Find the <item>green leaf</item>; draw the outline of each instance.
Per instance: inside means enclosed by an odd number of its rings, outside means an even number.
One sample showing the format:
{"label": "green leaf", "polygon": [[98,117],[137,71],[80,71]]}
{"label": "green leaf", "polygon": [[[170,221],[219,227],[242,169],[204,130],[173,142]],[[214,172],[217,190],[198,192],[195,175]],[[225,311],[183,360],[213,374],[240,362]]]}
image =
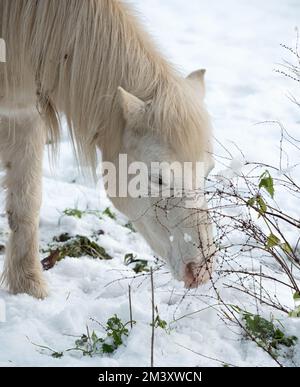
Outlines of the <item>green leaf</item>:
{"label": "green leaf", "polygon": [[85,236],[77,235],[77,236],[67,240],[66,242],[54,245],[52,249],[48,250],[50,254],[57,250],[59,251],[59,256],[58,261],[63,260],[66,256],[73,258],[79,258],[83,256],[89,256],[95,259],[106,260],[111,260],[114,258],[108,254],[104,248],[97,243],[91,239]]}
{"label": "green leaf", "polygon": [[160,328],[164,330],[166,329],[168,324],[167,323],[166,321],[161,319],[160,316],[157,316],[155,322],[155,326],[156,328]]}
{"label": "green leaf", "polygon": [[75,344],[77,348],[81,348],[85,346],[88,342],[88,336],[86,335],[82,335],[81,338],[75,341]]}
{"label": "green leaf", "polygon": [[257,198],[252,198],[248,200],[247,205],[251,207],[252,207],[256,204]]}
{"label": "green leaf", "polygon": [[261,177],[260,179],[259,188],[262,189],[262,188],[266,190],[270,195],[273,199],[274,198],[275,192],[274,185],[274,181],[272,177],[269,172],[270,171],[266,171]]}
{"label": "green leaf", "polygon": [[261,196],[258,196],[257,199],[257,203],[259,207],[259,209],[260,215],[264,215],[267,211],[267,205],[264,200]]}
{"label": "green leaf", "polygon": [[239,314],[241,314],[243,312],[241,308],[236,305],[230,305],[233,310]]}
{"label": "green leaf", "polygon": [[[276,351],[278,350],[280,345],[282,346],[291,347],[295,345],[298,339],[294,336],[288,336],[280,329],[274,324],[273,320],[269,321],[262,317],[258,315],[254,315],[248,312],[242,312],[243,319],[247,330],[257,341],[261,346],[269,351],[271,351],[274,356],[278,355]],[[290,313],[290,317],[296,317],[296,311]],[[300,306],[299,311],[300,313]]]}
{"label": "green leaf", "polygon": [[149,272],[148,263],[146,260],[140,260],[140,262],[139,262],[135,265],[134,269],[133,269],[136,274],[138,274],[144,272]]}
{"label": "green leaf", "polygon": [[271,233],[267,240],[267,246],[268,248],[272,248],[274,247],[279,246],[281,241],[280,240],[276,235],[272,234]]}
{"label": "green leaf", "polygon": [[136,256],[135,256],[131,253],[127,254],[126,254],[124,258],[124,261],[125,265],[130,265],[132,263],[136,262]]}
{"label": "green leaf", "polygon": [[300,301],[300,293],[298,292],[297,292],[293,295],[293,299],[296,301]]}
{"label": "green leaf", "polygon": [[294,309],[294,310],[289,313],[289,317],[294,318],[299,318],[300,316],[300,306]]}
{"label": "green leaf", "polygon": [[116,215],[112,212],[110,208],[108,206],[104,212],[103,210],[103,215],[105,215],[109,217],[110,219],[115,220],[116,220]]}
{"label": "green leaf", "polygon": [[124,258],[124,262],[126,266],[128,266],[132,264],[135,264],[135,266],[133,269],[133,271],[137,274],[144,272],[149,272],[148,261],[139,259],[135,256],[132,254],[126,254]]}
{"label": "green leaf", "polygon": [[98,340],[98,337],[94,331],[93,330],[91,337],[92,340],[95,344]]}
{"label": "green leaf", "polygon": [[81,219],[83,217],[84,213],[83,211],[76,209],[72,209],[68,208],[63,211],[64,215],[71,217],[75,217],[79,219]]}
{"label": "green leaf", "polygon": [[131,232],[136,233],[136,231],[132,223],[130,222],[128,222],[124,227],[130,230]]}
{"label": "green leaf", "polygon": [[53,352],[51,356],[56,359],[59,359],[63,357],[64,356],[63,352]]}
{"label": "green leaf", "polygon": [[103,353],[110,354],[112,354],[115,350],[115,349],[112,345],[104,343],[103,345],[102,343],[102,349]]}
{"label": "green leaf", "polygon": [[289,254],[293,253],[293,250],[291,246],[287,243],[283,243],[282,245],[281,243],[281,246],[283,250],[286,254]]}

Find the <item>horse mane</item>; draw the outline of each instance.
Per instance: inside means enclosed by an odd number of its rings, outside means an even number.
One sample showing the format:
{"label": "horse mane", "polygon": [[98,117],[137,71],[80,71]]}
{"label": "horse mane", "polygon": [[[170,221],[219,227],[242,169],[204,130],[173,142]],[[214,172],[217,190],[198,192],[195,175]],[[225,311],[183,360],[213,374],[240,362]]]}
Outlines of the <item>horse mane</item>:
{"label": "horse mane", "polygon": [[[102,149],[104,158],[113,160],[119,150],[124,126],[121,109],[117,100],[117,90],[119,86],[144,101],[151,101],[149,127],[153,130],[160,132],[166,141],[176,148],[180,147],[187,158],[199,156],[199,149],[207,148],[209,133],[207,112],[195,95],[193,89],[162,56],[140,24],[134,12],[129,5],[122,1],[114,0],[53,0],[49,1],[35,0],[0,0],[2,38],[5,39],[7,47],[7,61],[5,73],[5,95],[13,94],[15,90],[23,90],[28,94],[28,78],[34,81],[32,93],[39,110],[49,128],[49,132],[53,141],[59,139],[60,117],[65,116],[72,136],[76,153],[82,165],[87,165],[95,169],[97,160],[97,144]],[[24,96],[24,105],[28,97]]]}

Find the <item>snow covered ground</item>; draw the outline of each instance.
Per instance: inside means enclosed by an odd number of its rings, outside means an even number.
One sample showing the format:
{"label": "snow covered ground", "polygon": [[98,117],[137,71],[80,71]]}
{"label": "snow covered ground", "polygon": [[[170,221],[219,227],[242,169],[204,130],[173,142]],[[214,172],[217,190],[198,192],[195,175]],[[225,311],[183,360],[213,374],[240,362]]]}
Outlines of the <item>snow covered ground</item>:
{"label": "snow covered ground", "polygon": [[[0,322],[0,366],[146,366],[150,365],[151,313],[151,295],[150,278],[146,275],[133,280],[135,273],[124,264],[124,255],[132,253],[140,258],[154,262],[152,253],[140,236],[125,227],[126,221],[119,213],[116,220],[106,216],[99,217],[92,213],[80,218],[62,216],[64,209],[73,208],[103,211],[112,204],[106,199],[100,184],[97,189],[82,182],[78,176],[68,139],[64,138],[61,148],[61,158],[57,169],[51,173],[46,154],[44,173],[44,198],[40,226],[41,247],[45,248],[53,237],[68,232],[74,235],[90,235],[102,229],[104,233],[97,241],[114,259],[110,261],[101,261],[83,257],[79,259],[66,258],[45,274],[50,287],[50,297],[42,302],[25,295],[12,296],[0,289],[0,306],[6,310],[6,322]],[[193,0],[133,0],[132,2],[142,14],[142,19],[161,48],[184,74],[199,68],[207,68],[207,103],[213,118],[216,140],[222,142],[235,156],[241,157],[233,142],[243,151],[247,159],[277,163],[279,155],[280,129],[274,124],[255,125],[260,121],[278,120],[284,123],[292,135],[296,135],[300,121],[299,110],[289,102],[286,93],[295,91],[294,84],[274,72],[286,54],[279,43],[294,44],[296,36],[295,28],[300,19],[300,4],[298,0],[227,0],[223,1]],[[156,329],[155,361],[156,366],[215,366],[223,363],[244,366],[276,365],[274,361],[252,342],[241,340],[241,336],[228,329],[219,316],[218,307],[207,308],[211,303],[212,290],[207,287],[186,293],[182,284],[172,279],[166,267],[162,267],[155,275],[156,299],[160,317],[170,323],[171,330],[167,333],[161,328]],[[129,320],[128,291],[129,283],[132,287],[133,318],[137,322],[123,346],[110,356],[83,357],[76,352],[69,352],[59,359],[51,358],[51,352],[38,347],[32,343],[52,348],[59,352],[74,347],[75,337],[85,333],[87,325],[101,336],[103,329],[89,318],[104,323],[116,313],[125,323]],[[252,305],[241,295],[224,290],[225,301],[252,309]],[[300,333],[300,321],[278,315],[289,335]],[[8,227],[4,214],[4,193],[1,192],[0,243],[5,243]],[[290,163],[298,161],[295,148],[289,148]],[[294,360],[300,364],[300,342],[294,349]],[[288,306],[293,307],[292,294],[282,293]],[[224,151],[216,144],[216,153]],[[0,272],[4,257],[0,256]]]}

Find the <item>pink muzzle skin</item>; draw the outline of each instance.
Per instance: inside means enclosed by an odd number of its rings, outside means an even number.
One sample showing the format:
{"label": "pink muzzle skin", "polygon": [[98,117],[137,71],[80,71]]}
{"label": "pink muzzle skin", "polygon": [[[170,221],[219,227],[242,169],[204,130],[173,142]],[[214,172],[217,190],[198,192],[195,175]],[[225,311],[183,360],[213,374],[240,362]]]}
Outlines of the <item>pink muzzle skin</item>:
{"label": "pink muzzle skin", "polygon": [[193,263],[193,262],[186,265],[185,270],[185,274],[183,280],[187,289],[193,289],[197,288],[202,285],[206,284],[210,279],[213,271],[213,261],[211,258],[209,261],[205,262],[202,264],[197,263]]}

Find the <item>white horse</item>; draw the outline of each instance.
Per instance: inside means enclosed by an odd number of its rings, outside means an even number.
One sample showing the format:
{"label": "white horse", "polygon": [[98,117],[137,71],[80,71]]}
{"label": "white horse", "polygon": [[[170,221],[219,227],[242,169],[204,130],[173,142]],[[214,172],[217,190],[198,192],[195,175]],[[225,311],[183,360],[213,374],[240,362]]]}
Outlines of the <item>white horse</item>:
{"label": "white horse", "polygon": [[[73,139],[76,154],[82,166],[89,166],[94,172],[97,162],[97,148],[102,151],[103,160],[117,164],[119,154],[128,154],[128,161],[153,162],[190,162],[191,170],[198,161],[204,162],[206,176],[213,167],[210,120],[204,105],[204,71],[196,71],[186,79],[182,78],[160,54],[139,24],[131,9],[120,0],[0,0],[0,24],[1,38],[5,40],[7,51],[6,63],[0,65],[0,155],[3,165],[6,169],[7,211],[11,233],[6,255],[3,279],[12,293],[27,293],[41,299],[47,295],[47,287],[43,279],[39,256],[38,232],[42,185],[42,164],[44,143],[50,137],[54,143],[59,139],[61,115],[65,116]],[[135,228],[143,235],[155,252],[167,261],[175,277],[180,280],[184,280],[187,286],[196,286],[209,278],[214,251],[210,226],[204,201],[198,209],[187,209],[179,205],[175,198],[123,198],[113,197],[112,201],[116,207],[134,221]],[[159,171],[149,179],[163,184]]]}

